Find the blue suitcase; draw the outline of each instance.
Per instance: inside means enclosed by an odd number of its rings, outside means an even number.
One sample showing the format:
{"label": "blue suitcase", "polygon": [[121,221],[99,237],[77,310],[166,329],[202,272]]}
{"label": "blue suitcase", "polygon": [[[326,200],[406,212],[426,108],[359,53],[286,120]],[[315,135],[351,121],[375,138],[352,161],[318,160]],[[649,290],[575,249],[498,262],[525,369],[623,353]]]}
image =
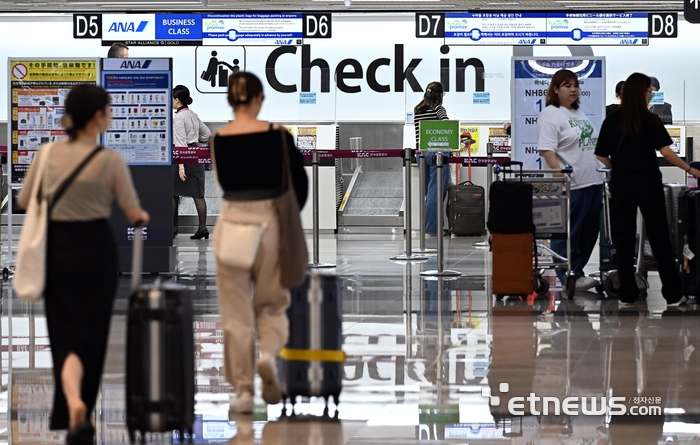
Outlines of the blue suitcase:
{"label": "blue suitcase", "polygon": [[289,399],[294,406],[297,396],[308,397],[323,397],[327,405],[331,395],[337,406],[342,387],[343,367],[345,355],[341,348],[342,344],[342,324],[341,281],[337,276],[323,275],[308,275],[305,283],[291,291],[291,304],[287,311],[289,322],[289,337],[287,345],[280,353],[279,372],[284,401]]}

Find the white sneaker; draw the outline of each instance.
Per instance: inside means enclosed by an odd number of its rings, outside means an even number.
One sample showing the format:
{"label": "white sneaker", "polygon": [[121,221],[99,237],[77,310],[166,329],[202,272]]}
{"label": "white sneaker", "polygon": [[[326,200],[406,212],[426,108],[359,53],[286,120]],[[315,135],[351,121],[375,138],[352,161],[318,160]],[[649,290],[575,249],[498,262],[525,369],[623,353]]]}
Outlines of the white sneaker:
{"label": "white sneaker", "polygon": [[281,398],[281,392],[279,383],[277,379],[277,372],[275,359],[268,354],[263,354],[258,361],[258,372],[262,380],[263,385],[262,396],[265,402],[269,404],[276,404],[280,402]]}
{"label": "white sneaker", "polygon": [[240,393],[230,405],[229,411],[236,414],[252,414],[254,410],[253,398],[251,393],[248,391],[244,391]]}
{"label": "white sneaker", "polygon": [[577,279],[575,283],[575,291],[585,291],[595,287],[598,284],[594,278],[586,276],[584,276]]}

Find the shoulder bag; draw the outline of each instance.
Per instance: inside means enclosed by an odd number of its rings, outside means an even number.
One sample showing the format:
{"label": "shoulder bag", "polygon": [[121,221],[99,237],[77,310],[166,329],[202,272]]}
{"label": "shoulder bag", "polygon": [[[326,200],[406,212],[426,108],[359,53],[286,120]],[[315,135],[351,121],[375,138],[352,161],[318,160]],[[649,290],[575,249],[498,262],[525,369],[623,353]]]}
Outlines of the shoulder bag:
{"label": "shoulder bag", "polygon": [[286,130],[282,129],[280,133],[282,140],[283,161],[282,176],[283,174],[282,185],[287,184],[286,191],[275,199],[275,203],[280,230],[279,251],[279,262],[281,273],[281,285],[288,288],[297,287],[305,281],[308,262],[308,253],[305,239],[301,223],[300,212],[292,179],[292,175],[288,149]]}
{"label": "shoulder bag", "polygon": [[88,163],[103,147],[99,146],[91,152],[64,182],[60,185],[50,203],[48,198],[43,195],[43,188],[53,145],[49,145],[43,148],[44,152],[32,187],[36,192],[30,197],[24,223],[21,232],[13,282],[13,286],[19,297],[27,302],[35,302],[41,299],[45,290],[46,248],[49,217],[54,207],[68,187]]}

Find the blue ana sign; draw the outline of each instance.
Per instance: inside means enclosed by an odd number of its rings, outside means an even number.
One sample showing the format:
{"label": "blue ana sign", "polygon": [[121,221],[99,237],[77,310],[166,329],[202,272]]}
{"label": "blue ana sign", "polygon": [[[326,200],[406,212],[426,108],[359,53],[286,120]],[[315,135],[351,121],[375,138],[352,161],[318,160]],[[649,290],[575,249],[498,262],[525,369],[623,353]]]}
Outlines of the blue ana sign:
{"label": "blue ana sign", "polygon": [[156,14],[156,40],[202,40],[202,14]]}

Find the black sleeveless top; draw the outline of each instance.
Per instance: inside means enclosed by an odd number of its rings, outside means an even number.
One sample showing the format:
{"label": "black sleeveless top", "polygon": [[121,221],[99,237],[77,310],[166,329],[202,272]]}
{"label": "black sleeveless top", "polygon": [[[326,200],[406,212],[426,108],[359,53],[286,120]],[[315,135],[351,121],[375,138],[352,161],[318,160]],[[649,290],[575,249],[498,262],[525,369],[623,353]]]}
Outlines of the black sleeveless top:
{"label": "black sleeveless top", "polygon": [[302,155],[296,147],[292,136],[285,130],[272,130],[272,124],[269,131],[236,135],[214,135],[214,154],[218,179],[224,192],[224,199],[238,201],[273,199],[286,191],[287,185],[283,180],[283,136],[287,139],[287,147],[295,192],[300,208],[304,206],[308,192],[308,180],[304,168]]}

